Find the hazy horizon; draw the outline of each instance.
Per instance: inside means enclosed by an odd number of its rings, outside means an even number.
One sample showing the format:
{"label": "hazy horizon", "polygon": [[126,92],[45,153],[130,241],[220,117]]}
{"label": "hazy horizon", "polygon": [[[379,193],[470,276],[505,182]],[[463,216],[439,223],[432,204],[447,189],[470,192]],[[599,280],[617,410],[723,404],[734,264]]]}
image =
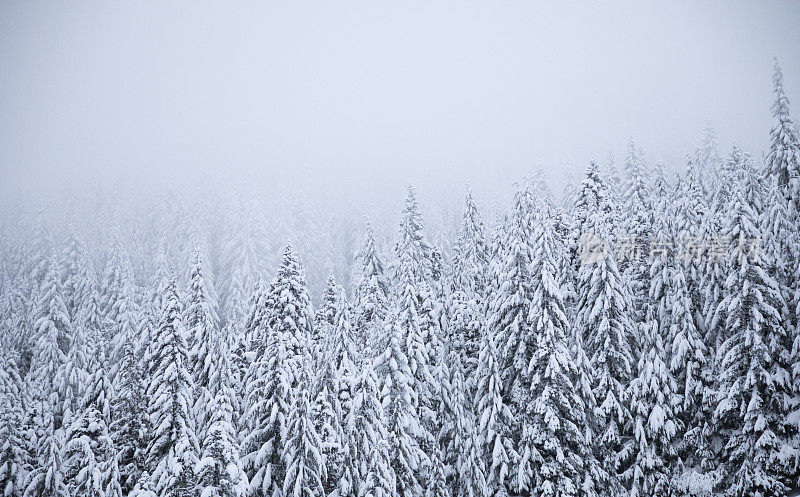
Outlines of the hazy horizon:
{"label": "hazy horizon", "polygon": [[541,166],[551,181],[562,181],[565,169],[579,174],[590,160],[605,161],[610,152],[621,162],[629,136],[633,136],[649,162],[664,161],[670,168],[681,167],[709,124],[717,130],[723,155],[736,142],[758,159],[767,146],[771,124],[772,56],[780,58],[789,100],[800,106],[800,2],[627,2],[598,5],[570,2],[553,6],[519,2],[417,2],[394,5],[365,2],[295,4],[110,2],[84,3],[10,1],[0,5],[0,160],[3,178],[0,195],[23,200],[44,192],[118,187],[126,184],[160,186],[194,182],[198,176],[213,184],[280,185],[309,192],[323,191],[344,197],[394,194],[399,203],[406,185],[462,191],[465,182],[491,193]]}

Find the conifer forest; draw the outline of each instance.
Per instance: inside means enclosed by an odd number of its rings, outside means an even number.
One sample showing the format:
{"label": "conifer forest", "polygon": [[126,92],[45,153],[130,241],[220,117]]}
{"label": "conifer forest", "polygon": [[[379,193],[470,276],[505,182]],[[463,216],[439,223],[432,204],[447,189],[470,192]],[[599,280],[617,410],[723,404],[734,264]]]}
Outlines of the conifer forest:
{"label": "conifer forest", "polygon": [[772,123],[762,136],[766,151],[721,146],[710,124],[691,150],[677,150],[679,165],[650,160],[637,140],[623,138],[625,154],[582,161],[582,174],[555,182],[540,169],[506,184],[504,195],[485,194],[480,185],[459,184],[452,203],[422,187],[400,186],[373,208],[343,212],[315,195],[260,193],[257,188],[224,188],[202,181],[147,191],[119,190],[88,184],[78,192],[30,202],[0,200],[0,497],[785,497],[800,491],[800,121],[786,94],[800,82],[785,78],[777,59],[773,60],[772,99],[757,103]]}

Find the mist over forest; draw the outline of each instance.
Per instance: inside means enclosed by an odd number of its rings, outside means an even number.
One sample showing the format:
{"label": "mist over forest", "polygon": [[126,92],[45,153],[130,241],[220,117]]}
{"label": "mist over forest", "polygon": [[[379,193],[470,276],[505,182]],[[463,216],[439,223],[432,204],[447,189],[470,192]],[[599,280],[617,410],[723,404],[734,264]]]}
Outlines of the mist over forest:
{"label": "mist over forest", "polygon": [[542,4],[538,2],[387,4],[360,2],[281,4],[9,2],[0,5],[0,407],[0,496],[9,497],[500,497],[791,496],[800,491],[800,135],[796,107],[800,99],[800,7],[792,2]]}

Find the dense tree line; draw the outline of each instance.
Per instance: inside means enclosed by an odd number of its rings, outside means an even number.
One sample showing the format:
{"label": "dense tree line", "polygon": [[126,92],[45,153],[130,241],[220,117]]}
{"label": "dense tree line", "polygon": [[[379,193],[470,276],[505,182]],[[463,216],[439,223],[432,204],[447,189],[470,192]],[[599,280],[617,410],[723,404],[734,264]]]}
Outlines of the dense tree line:
{"label": "dense tree line", "polygon": [[[63,242],[42,214],[27,235],[7,226],[0,270],[0,491],[5,497],[112,496],[338,497],[515,496],[783,495],[800,486],[800,146],[776,62],[771,147],[762,164],[739,148],[720,158],[712,129],[681,171],[670,176],[660,164],[650,166],[631,140],[621,178],[614,163],[590,164],[581,182],[557,196],[536,176],[517,185],[512,204],[494,223],[485,224],[469,190],[457,236],[449,248],[428,239],[414,189],[408,190],[392,250],[384,250],[374,228],[366,225],[361,245],[343,269],[301,236],[274,258],[276,241],[240,212],[231,209],[218,220],[178,207],[152,213],[160,231],[118,215],[108,244],[89,244],[95,234],[73,227]],[[314,266],[331,270],[314,300],[302,260],[317,257]],[[306,233],[320,228],[304,216]],[[158,239],[154,253],[142,245]]]}

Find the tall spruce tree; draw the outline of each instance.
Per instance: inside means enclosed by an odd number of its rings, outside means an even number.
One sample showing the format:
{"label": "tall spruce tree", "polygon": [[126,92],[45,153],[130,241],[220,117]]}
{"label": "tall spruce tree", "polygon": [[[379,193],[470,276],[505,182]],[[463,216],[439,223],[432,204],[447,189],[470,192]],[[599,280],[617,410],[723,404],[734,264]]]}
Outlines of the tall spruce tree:
{"label": "tall spruce tree", "polygon": [[396,486],[394,470],[391,463],[387,429],[383,406],[380,399],[379,379],[371,363],[365,363],[355,385],[352,407],[347,416],[345,425],[348,441],[345,457],[346,472],[352,476],[352,487],[337,495],[355,495],[361,497],[370,495],[388,497],[394,496]]}
{"label": "tall spruce tree", "polygon": [[453,271],[453,291],[450,298],[450,323],[449,330],[451,344],[461,356],[467,377],[471,384],[470,390],[474,393],[474,383],[472,376],[477,364],[481,334],[485,312],[485,299],[488,276],[488,253],[485,240],[484,228],[469,188],[466,197],[461,230],[454,250]]}
{"label": "tall spruce tree", "polygon": [[267,307],[263,310],[254,309],[254,316],[262,315],[267,319],[251,319],[253,338],[258,341],[254,346],[254,358],[247,375],[247,396],[244,423],[248,431],[242,442],[242,459],[250,484],[250,494],[263,497],[281,494],[286,478],[286,468],[284,454],[289,418],[294,392],[298,387],[305,357],[309,352],[313,326],[311,306],[305,282],[303,269],[295,255],[291,245],[287,244],[281,263],[269,294],[261,303]]}
{"label": "tall spruce tree", "polygon": [[180,497],[192,495],[195,484],[194,469],[198,459],[199,445],[195,435],[191,410],[192,380],[189,370],[187,342],[180,297],[178,293],[176,278],[172,277],[164,289],[160,325],[154,340],[153,375],[147,389],[149,418],[153,431],[148,450],[148,467],[152,469],[151,475],[154,490],[159,497]]}
{"label": "tall spruce tree", "polygon": [[387,312],[388,298],[390,290],[383,264],[378,254],[373,230],[371,225],[367,224],[362,247],[359,252],[357,257],[360,267],[360,273],[354,289],[354,297],[353,301],[355,326],[361,335],[360,340],[369,350],[368,356],[372,357],[380,353],[384,348],[379,344],[383,343],[383,320]]}
{"label": "tall spruce tree", "polygon": [[490,495],[504,496],[508,494],[510,468],[517,458],[510,432],[515,422],[510,408],[504,399],[501,372],[495,334],[488,328],[483,337],[476,374],[478,380],[475,399],[477,422],[478,445],[484,467],[486,483]]}
{"label": "tall spruce tree", "polygon": [[[422,426],[417,408],[418,404],[415,388],[415,379],[406,354],[405,339],[408,333],[402,326],[399,318],[389,320],[390,339],[385,350],[375,361],[375,369],[380,382],[380,399],[386,419],[387,441],[389,449],[389,460],[395,476],[396,494],[402,497],[418,497],[422,495],[422,488],[420,482],[420,474],[421,465],[427,462],[427,456],[420,446],[420,440],[426,441],[431,437]],[[406,319],[407,324],[414,323],[410,319]]]}
{"label": "tall spruce tree", "polygon": [[780,311],[785,306],[777,284],[765,269],[770,264],[756,248],[761,239],[758,208],[762,205],[761,191],[754,167],[748,155],[735,149],[729,160],[737,180],[732,186],[730,213],[724,225],[724,235],[730,242],[730,272],[725,282],[724,297],[716,312],[715,319],[723,324],[724,339],[717,353],[720,370],[717,407],[714,416],[717,432],[724,444],[720,455],[721,477],[718,487],[731,495],[781,495],[787,491],[787,480],[779,456],[786,446],[785,405],[789,375],[785,357],[786,332],[781,322]]}
{"label": "tall spruce tree", "polygon": [[201,456],[194,470],[202,497],[241,497],[245,495],[248,484],[239,459],[239,449],[236,437],[234,414],[232,399],[236,394],[233,388],[233,379],[228,350],[223,342],[218,341],[213,348],[210,359],[212,365],[209,374],[209,389],[214,395],[209,414],[208,427],[202,445]]}
{"label": "tall spruce tree", "polygon": [[[626,387],[632,376],[633,360],[631,348],[632,322],[629,314],[630,308],[613,249],[609,244],[610,230],[608,219],[611,208],[607,199],[605,187],[599,175],[596,164],[592,163],[583,182],[578,203],[587,213],[580,227],[582,233],[585,252],[578,272],[577,289],[578,296],[576,322],[577,332],[581,334],[594,376],[592,380],[593,393],[601,413],[601,418],[595,443],[599,459],[603,461],[609,474],[613,475],[625,469],[622,462],[626,457],[622,450],[631,437],[630,428],[632,419],[628,406]],[[591,245],[597,240],[600,245]],[[613,480],[609,484],[616,486]]]}
{"label": "tall spruce tree", "polygon": [[569,353],[567,335],[569,328],[560,289],[556,280],[556,269],[559,265],[551,217],[546,214],[539,221],[531,271],[532,299],[527,318],[531,326],[532,341],[529,360],[521,384],[525,391],[520,393],[527,401],[527,408],[522,413],[525,425],[519,449],[523,470],[518,471],[518,486],[535,494],[558,496],[579,496],[582,483],[587,445],[582,430],[586,423],[585,405],[572,383],[575,373],[575,365]]}
{"label": "tall spruce tree", "polygon": [[194,253],[193,262],[188,277],[189,282],[186,299],[185,322],[187,330],[187,341],[189,348],[188,366],[192,375],[194,399],[193,408],[193,417],[196,423],[196,434],[199,439],[204,439],[210,413],[205,410],[213,402],[213,394],[210,390],[209,384],[212,365],[212,350],[220,341],[219,322],[211,279],[206,276],[207,270],[200,252],[197,248]]}

